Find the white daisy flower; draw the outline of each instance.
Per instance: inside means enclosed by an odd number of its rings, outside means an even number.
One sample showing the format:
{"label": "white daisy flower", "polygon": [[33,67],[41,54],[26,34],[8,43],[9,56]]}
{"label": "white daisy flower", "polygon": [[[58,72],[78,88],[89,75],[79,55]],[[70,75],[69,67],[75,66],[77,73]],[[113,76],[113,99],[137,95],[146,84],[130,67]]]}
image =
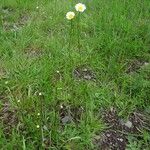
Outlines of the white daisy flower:
{"label": "white daisy flower", "polygon": [[75,17],[75,13],[73,12],[69,12],[66,14],[66,18],[69,20],[71,20]]}
{"label": "white daisy flower", "polygon": [[87,9],[86,8],[85,4],[79,3],[75,5],[76,12],[77,11],[79,12],[83,12]]}

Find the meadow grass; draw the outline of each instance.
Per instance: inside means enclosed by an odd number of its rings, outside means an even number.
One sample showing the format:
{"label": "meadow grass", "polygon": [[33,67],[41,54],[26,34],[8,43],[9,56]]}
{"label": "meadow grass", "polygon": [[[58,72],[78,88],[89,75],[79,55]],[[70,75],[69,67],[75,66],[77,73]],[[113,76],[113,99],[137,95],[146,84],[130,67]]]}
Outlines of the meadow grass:
{"label": "meadow grass", "polygon": [[[92,142],[96,134],[101,133],[108,128],[102,118],[102,112],[107,110],[113,107],[117,110],[119,117],[128,119],[129,115],[136,111],[144,112],[150,118],[150,14],[150,0],[110,0],[84,0],[80,1],[74,0],[1,0],[0,5],[0,13],[1,17],[0,24],[0,116],[0,147],[4,150],[11,150],[15,149],[22,150],[42,149],[59,150],[89,150],[96,149],[96,144]],[[128,139],[127,149],[140,149],[140,145],[147,149],[150,141],[150,133],[146,129],[137,133],[141,140],[139,140],[131,134]],[[70,22],[64,17],[68,11],[75,11],[74,7],[77,2],[83,2],[87,8],[85,12],[80,15],[80,51],[78,45],[78,17],[73,18],[71,36],[70,38]]]}

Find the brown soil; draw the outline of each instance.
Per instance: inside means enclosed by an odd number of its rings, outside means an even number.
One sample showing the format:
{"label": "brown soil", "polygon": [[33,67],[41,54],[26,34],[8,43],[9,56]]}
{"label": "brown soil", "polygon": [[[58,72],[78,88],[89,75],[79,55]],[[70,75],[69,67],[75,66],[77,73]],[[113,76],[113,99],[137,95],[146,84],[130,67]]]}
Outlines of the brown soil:
{"label": "brown soil", "polygon": [[12,105],[7,101],[9,100],[7,100],[1,95],[0,99],[1,101],[0,114],[0,118],[2,125],[3,123],[4,130],[3,130],[6,136],[10,136],[8,135],[11,134],[13,127],[17,125],[18,121],[18,119],[16,115],[16,110],[10,106]]}
{"label": "brown soil", "polygon": [[35,45],[30,45],[24,49],[25,54],[27,57],[28,58],[38,58],[43,55],[42,54],[41,48],[40,48]]}
{"label": "brown soil", "polygon": [[149,62],[146,62],[146,61],[139,59],[135,59],[130,62],[126,71],[126,73],[132,73],[136,72],[143,66]]}
{"label": "brown soil", "polygon": [[0,79],[7,77],[6,76],[6,71],[2,68],[0,68]]}
{"label": "brown soil", "polygon": [[79,122],[81,119],[84,109],[84,108],[80,106],[78,107],[76,107],[68,105],[61,104],[60,107],[59,111],[60,121],[62,125],[64,125],[72,122],[79,123]]}
{"label": "brown soil", "polygon": [[138,112],[135,112],[130,115],[128,119],[129,120],[124,120],[118,116],[117,112],[114,108],[110,108],[112,109],[106,111],[101,114],[103,114],[102,117],[105,123],[106,123],[108,127],[109,128],[102,133],[101,133],[95,136],[94,141],[94,145],[96,145],[97,150],[125,150],[128,143],[128,137],[127,139],[128,134],[132,134],[132,136],[136,135],[137,137],[135,138],[138,138],[138,135],[143,129],[148,130],[146,129],[150,130],[150,121],[145,115]]}
{"label": "brown soil", "polygon": [[24,26],[29,22],[30,18],[31,17],[27,14],[29,13],[23,12],[22,13],[18,19],[16,19],[18,20],[14,22],[10,22],[8,18],[13,15],[14,15],[15,10],[13,8],[5,6],[6,7],[4,7],[0,10],[2,14],[2,19],[3,27],[5,31],[16,31],[23,27]]}
{"label": "brown soil", "polygon": [[93,72],[91,68],[88,67],[83,65],[84,66],[79,66],[75,68],[73,72],[73,76],[77,79],[92,80],[94,80],[95,82],[96,76],[94,72]]}

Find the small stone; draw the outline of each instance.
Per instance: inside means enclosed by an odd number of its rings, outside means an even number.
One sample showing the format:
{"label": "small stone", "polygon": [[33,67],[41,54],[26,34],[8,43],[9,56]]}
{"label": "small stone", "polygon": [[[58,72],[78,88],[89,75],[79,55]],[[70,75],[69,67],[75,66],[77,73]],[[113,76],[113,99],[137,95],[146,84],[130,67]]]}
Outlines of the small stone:
{"label": "small stone", "polygon": [[84,75],[84,78],[88,80],[91,80],[92,77],[89,75]]}
{"label": "small stone", "polygon": [[110,134],[106,134],[107,137],[110,137]]}
{"label": "small stone", "polygon": [[122,138],[118,138],[119,141],[123,142],[123,139]]}
{"label": "small stone", "polygon": [[83,71],[87,72],[88,71],[85,67],[83,70]]}
{"label": "small stone", "polygon": [[150,64],[147,62],[145,62],[144,65],[147,66]]}
{"label": "small stone", "polygon": [[131,121],[127,121],[124,125],[129,128],[133,127],[132,126],[132,122]]}
{"label": "small stone", "polygon": [[66,116],[60,120],[63,122],[61,123],[65,124],[70,122],[71,120],[72,119],[68,116]]}

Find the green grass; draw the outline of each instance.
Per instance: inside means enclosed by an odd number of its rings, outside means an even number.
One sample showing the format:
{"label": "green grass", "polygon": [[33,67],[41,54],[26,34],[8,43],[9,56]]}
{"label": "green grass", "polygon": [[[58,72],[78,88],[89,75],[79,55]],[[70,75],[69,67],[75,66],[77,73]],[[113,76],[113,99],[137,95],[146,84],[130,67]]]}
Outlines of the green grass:
{"label": "green grass", "polygon": [[[101,118],[100,110],[106,110],[112,107],[117,108],[118,112],[121,117],[126,118],[133,112],[137,110],[144,112],[150,109],[150,67],[149,63],[150,59],[150,4],[149,0],[113,0],[109,1],[105,0],[81,0],[86,4],[87,8],[85,12],[81,15],[81,55],[78,50],[78,38],[77,17],[73,21],[73,30],[71,47],[69,47],[70,35],[70,23],[65,17],[66,13],[71,10],[75,11],[73,6],[80,1],[74,0],[46,0],[40,1],[32,0],[1,0],[0,5],[1,16],[0,25],[0,96],[1,100],[0,105],[2,109],[5,102],[9,103],[11,113],[5,124],[3,119],[0,120],[0,148],[8,150],[16,149],[21,150],[44,149],[47,145],[50,150],[58,150],[62,149],[67,150],[83,150],[87,149],[92,150],[95,146],[92,142],[93,137],[98,131],[102,132],[106,126]],[[74,70],[81,65],[89,66],[96,77],[95,81],[82,79],[78,80],[73,74]],[[65,105],[68,112],[78,114],[79,108],[83,109],[79,114],[79,121],[73,121],[64,125],[61,124],[60,105]],[[127,73],[128,66],[135,60],[142,60],[144,63],[138,70]],[[136,144],[130,143],[129,149],[137,149],[141,142],[148,145],[145,139],[150,139],[150,134],[143,132],[140,134],[143,140]],[[12,115],[17,116],[18,120],[11,123],[9,121],[13,120]],[[9,125],[11,129],[6,135],[6,129]],[[73,108],[78,110],[74,112],[71,112]],[[143,65],[146,61],[149,65]],[[38,95],[41,91],[42,95]],[[40,116],[36,115],[40,112]],[[40,128],[36,127],[40,124]],[[144,138],[146,134],[148,138]]]}

